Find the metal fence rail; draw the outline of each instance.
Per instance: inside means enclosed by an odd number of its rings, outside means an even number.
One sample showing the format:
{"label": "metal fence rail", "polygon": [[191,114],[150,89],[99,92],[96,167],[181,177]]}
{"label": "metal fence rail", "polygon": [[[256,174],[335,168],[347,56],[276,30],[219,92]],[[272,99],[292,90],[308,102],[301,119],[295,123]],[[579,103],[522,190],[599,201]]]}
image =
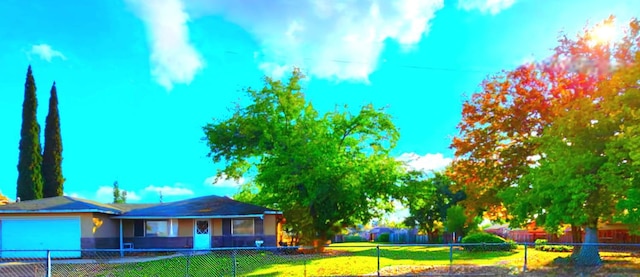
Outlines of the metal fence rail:
{"label": "metal fence rail", "polygon": [[32,276],[222,276],[388,276],[409,275],[413,276],[436,275],[536,275],[591,275],[640,276],[640,244],[597,244],[605,266],[593,268],[578,268],[568,265],[571,248],[580,245],[562,244],[518,244],[516,249],[509,251],[482,251],[494,247],[507,246],[502,244],[378,244],[337,243],[329,246],[321,253],[314,253],[313,249],[293,247],[261,248],[215,248],[204,250],[166,249],[130,249],[122,258],[120,250],[93,249],[75,250],[0,250],[0,276],[15,277]]}

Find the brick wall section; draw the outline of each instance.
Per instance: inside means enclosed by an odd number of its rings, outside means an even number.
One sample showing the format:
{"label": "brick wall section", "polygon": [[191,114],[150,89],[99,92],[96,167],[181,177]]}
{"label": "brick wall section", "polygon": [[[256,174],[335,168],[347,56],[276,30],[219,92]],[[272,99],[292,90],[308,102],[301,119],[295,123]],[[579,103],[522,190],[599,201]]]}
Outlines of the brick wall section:
{"label": "brick wall section", "polygon": [[84,249],[119,249],[119,238],[117,237],[112,237],[110,238],[81,238],[81,248]]}
{"label": "brick wall section", "polygon": [[189,249],[193,248],[193,237],[136,237],[132,238],[125,238],[123,242],[132,242],[135,249],[178,249],[185,248]]}
{"label": "brick wall section", "polygon": [[259,239],[264,241],[263,246],[266,247],[276,247],[277,236],[273,235],[266,235],[244,236],[234,236],[228,235],[226,236],[212,236],[212,247],[255,247],[255,241]]}

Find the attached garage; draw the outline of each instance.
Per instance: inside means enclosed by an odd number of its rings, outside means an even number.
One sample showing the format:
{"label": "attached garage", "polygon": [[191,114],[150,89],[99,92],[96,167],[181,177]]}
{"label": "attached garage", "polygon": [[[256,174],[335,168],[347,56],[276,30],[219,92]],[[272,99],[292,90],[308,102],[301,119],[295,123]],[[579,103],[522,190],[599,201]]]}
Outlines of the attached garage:
{"label": "attached garage", "polygon": [[51,258],[80,258],[81,252],[77,250],[81,249],[81,220],[79,216],[50,216],[46,217],[26,216],[24,217],[3,217],[0,222],[1,250],[0,257],[5,258],[46,258],[47,250],[51,250]]}

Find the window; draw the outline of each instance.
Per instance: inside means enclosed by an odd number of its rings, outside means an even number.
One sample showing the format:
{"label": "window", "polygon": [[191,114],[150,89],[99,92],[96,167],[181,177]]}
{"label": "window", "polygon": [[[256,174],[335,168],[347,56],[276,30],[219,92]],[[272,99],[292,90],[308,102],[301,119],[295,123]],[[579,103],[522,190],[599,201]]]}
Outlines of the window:
{"label": "window", "polygon": [[144,237],[145,231],[145,227],[144,220],[138,219],[137,218],[134,222],[134,236],[137,237]]}
{"label": "window", "polygon": [[231,224],[232,228],[231,233],[232,231],[232,235],[253,235],[254,233],[254,223],[253,219],[234,219]]}
{"label": "window", "polygon": [[145,223],[145,236],[150,237],[173,237],[177,236],[178,230],[178,223],[176,219],[169,220],[147,220]]}

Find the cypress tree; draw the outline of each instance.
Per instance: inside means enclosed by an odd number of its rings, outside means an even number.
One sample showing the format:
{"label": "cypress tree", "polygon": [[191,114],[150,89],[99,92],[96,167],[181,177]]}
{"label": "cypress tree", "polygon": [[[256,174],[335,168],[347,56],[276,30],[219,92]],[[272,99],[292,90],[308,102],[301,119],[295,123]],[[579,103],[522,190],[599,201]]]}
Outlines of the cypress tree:
{"label": "cypress tree", "polygon": [[46,121],[45,131],[44,140],[45,138],[44,147],[42,169],[42,174],[44,183],[43,190],[43,195],[46,199],[48,197],[63,196],[63,184],[65,180],[63,177],[61,164],[62,162],[62,142],[60,130],[60,121],[58,107],[58,102],[56,85],[54,81],[51,91],[49,103],[49,109]]}
{"label": "cypress tree", "polygon": [[30,65],[29,64],[25,85],[25,93],[23,105],[21,136],[19,147],[18,175],[17,186],[17,196],[23,200],[42,199],[42,189],[43,183],[41,169],[42,158],[41,154],[40,135],[40,127],[37,121],[36,114],[37,107],[36,86]]}

